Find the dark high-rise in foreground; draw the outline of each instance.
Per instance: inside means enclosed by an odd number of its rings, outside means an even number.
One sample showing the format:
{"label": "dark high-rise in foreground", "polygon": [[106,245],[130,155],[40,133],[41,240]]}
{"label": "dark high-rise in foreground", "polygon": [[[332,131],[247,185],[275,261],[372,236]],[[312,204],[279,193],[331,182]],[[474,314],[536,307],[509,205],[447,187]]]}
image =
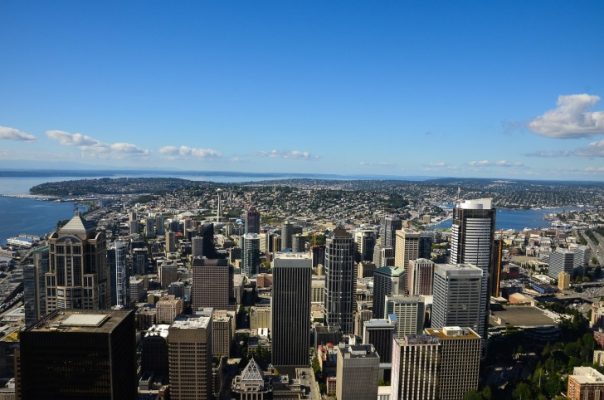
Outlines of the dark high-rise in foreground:
{"label": "dark high-rise in foreground", "polygon": [[94,399],[129,400],[136,398],[137,388],[134,312],[130,311],[55,311],[21,334],[20,339],[20,384],[23,400],[40,400],[71,399],[75,400]]}
{"label": "dark high-rise in foreground", "polygon": [[274,261],[273,274],[272,321],[272,363],[276,366],[307,366],[309,362],[309,348],[312,260],[303,253],[278,253]]}

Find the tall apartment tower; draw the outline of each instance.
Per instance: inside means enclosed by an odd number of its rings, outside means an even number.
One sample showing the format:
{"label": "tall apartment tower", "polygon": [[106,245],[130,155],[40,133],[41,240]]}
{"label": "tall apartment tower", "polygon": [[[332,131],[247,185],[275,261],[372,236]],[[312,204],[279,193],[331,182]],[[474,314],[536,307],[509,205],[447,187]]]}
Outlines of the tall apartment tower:
{"label": "tall apartment tower", "polygon": [[414,260],[419,257],[420,237],[420,233],[416,231],[412,231],[407,229],[403,229],[396,231],[395,238],[396,236],[395,245],[395,265],[401,267],[406,270],[410,260]]}
{"label": "tall apartment tower", "polygon": [[46,274],[46,311],[50,312],[59,309],[109,309],[109,287],[108,270],[106,262],[106,247],[105,236],[103,232],[96,233],[94,225],[77,214],[64,226],[51,234],[48,240],[49,246],[49,270]]}
{"label": "tall apartment tower", "polygon": [[137,397],[137,369],[134,312],[122,310],[106,311],[92,311],[56,310],[20,334],[20,384],[23,400],[86,399],[102,399],[129,400]]}
{"label": "tall apartment tower", "polygon": [[409,263],[409,267],[407,271],[407,288],[410,295],[432,295],[433,289],[433,276],[435,263],[430,260],[422,258],[415,260],[411,260]]}
{"label": "tall apartment tower", "polygon": [[394,215],[390,215],[384,217],[380,226],[380,230],[381,244],[382,248],[395,248],[395,243],[396,231],[402,229],[402,221],[399,216]]}
{"label": "tall apartment tower", "polygon": [[373,261],[373,256],[374,248],[376,244],[376,235],[374,229],[357,229],[354,234],[354,238],[356,249],[356,261]]}
{"label": "tall apartment tower", "polygon": [[260,234],[260,213],[254,206],[250,206],[244,214],[245,233],[253,233]]}
{"label": "tall apartment tower", "polygon": [[271,303],[272,364],[276,366],[300,367],[309,365],[310,319],[312,267],[312,259],[304,253],[277,253],[273,263],[273,283]]}
{"label": "tall apartment tower", "polygon": [[178,320],[173,322],[169,329],[168,339],[170,398],[174,400],[206,400],[213,399],[212,360],[212,324],[211,317],[205,316],[197,316]]}
{"label": "tall apartment tower", "polygon": [[440,344],[438,338],[428,335],[410,335],[395,339],[393,344],[391,385],[392,389],[392,399],[409,400],[433,400],[437,399],[437,376],[439,365],[439,348]]}
{"label": "tall apartment tower", "polygon": [[46,314],[46,299],[45,276],[49,268],[49,253],[47,246],[34,250],[33,255],[33,264],[23,265],[23,296],[25,316],[25,324],[27,328],[32,325]]}
{"label": "tall apartment tower", "polygon": [[354,242],[351,234],[341,227],[337,227],[330,236],[326,239],[325,260],[325,265],[324,265],[326,278],[325,297],[326,321],[329,327],[339,326],[343,333],[352,333],[354,328],[353,312],[355,308],[356,271],[354,259]]}
{"label": "tall apartment tower", "polygon": [[480,323],[477,331],[484,340],[483,346],[486,351],[487,336],[489,297],[489,275],[495,228],[496,210],[492,206],[492,198],[483,198],[485,199],[464,200],[457,203],[453,211],[453,221],[451,235],[451,251],[450,264],[472,264],[481,269],[483,273],[480,300]]}
{"label": "tall apartment tower", "polygon": [[281,251],[285,251],[292,248],[292,238],[294,231],[294,224],[288,221],[285,221],[282,226],[281,237]]}
{"label": "tall apartment tower", "polygon": [[390,320],[394,322],[395,326],[395,336],[400,339],[406,335],[416,334],[420,334],[423,330],[425,315],[425,299],[421,296],[390,295],[386,297],[386,314]]}
{"label": "tall apartment tower", "polygon": [[469,391],[478,389],[481,351],[481,338],[476,332],[469,328],[455,327],[445,327],[441,329],[436,329],[430,328],[426,329],[426,334],[438,339],[440,344],[439,355],[439,366],[437,376],[437,398],[441,400],[453,400],[462,399]]}
{"label": "tall apartment tower", "polygon": [[377,398],[379,365],[380,359],[374,347],[370,344],[358,345],[349,345],[341,343],[338,347],[336,369],[336,398],[339,400],[374,400]]}
{"label": "tall apartment tower", "polygon": [[373,313],[373,318],[381,319],[386,318],[385,309],[385,304],[386,296],[394,294],[404,294],[404,282],[401,282],[401,278],[404,276],[403,272],[404,272],[403,268],[387,266],[379,268],[374,271]]}
{"label": "tall apartment tower", "polygon": [[210,307],[220,310],[230,310],[234,309],[233,290],[233,270],[226,259],[218,259],[194,258],[192,264],[193,279],[191,293],[191,301],[193,310]]}
{"label": "tall apartment tower", "polygon": [[260,239],[258,234],[254,233],[248,233],[243,236],[244,247],[243,248],[243,257],[242,270],[243,274],[249,277],[257,276],[258,272],[260,263]]}
{"label": "tall apartment tower", "polygon": [[483,270],[470,264],[436,264],[435,268],[434,277],[432,316],[432,328],[441,328],[449,326],[460,326],[473,328],[480,336],[483,326],[481,317],[482,306],[479,301],[482,293]]}

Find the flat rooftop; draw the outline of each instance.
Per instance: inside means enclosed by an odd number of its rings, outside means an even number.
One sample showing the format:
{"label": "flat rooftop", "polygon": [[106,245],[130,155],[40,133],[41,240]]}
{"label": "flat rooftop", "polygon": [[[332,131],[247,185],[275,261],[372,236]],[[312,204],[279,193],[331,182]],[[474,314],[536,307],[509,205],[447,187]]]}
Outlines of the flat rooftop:
{"label": "flat rooftop", "polygon": [[87,310],[60,310],[52,313],[47,316],[28,329],[31,332],[73,332],[108,333],[112,332],[114,328],[122,322],[131,311],[127,310],[105,310],[101,311]]}
{"label": "flat rooftop", "polygon": [[192,317],[175,320],[170,327],[170,329],[208,329],[211,318],[204,316],[197,317]]}
{"label": "flat rooftop", "polygon": [[432,328],[426,328],[426,332],[428,335],[436,337],[440,340],[445,340],[468,339],[480,339],[480,336],[470,328],[454,327],[445,327],[440,329]]}
{"label": "flat rooftop", "polygon": [[[530,306],[521,306],[515,307],[509,306],[500,311],[491,311],[492,316],[490,322],[495,326],[503,326],[508,325],[516,326],[535,327],[547,325],[557,325],[556,321],[547,315],[539,308]],[[496,323],[496,319],[501,319],[500,323]]]}

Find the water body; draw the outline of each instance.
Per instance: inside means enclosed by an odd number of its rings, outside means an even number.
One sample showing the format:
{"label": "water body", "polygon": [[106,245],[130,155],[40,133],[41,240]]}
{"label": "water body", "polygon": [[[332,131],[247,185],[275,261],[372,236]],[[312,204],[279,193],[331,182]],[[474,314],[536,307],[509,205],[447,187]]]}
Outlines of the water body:
{"label": "water body", "polygon": [[24,198],[0,197],[0,245],[6,244],[6,239],[12,236],[23,233],[36,235],[40,236],[49,233],[54,230],[58,221],[70,218],[74,213],[74,206],[72,203],[62,202],[63,203]]}
{"label": "water body", "polygon": [[[550,226],[550,221],[546,220],[545,218],[548,214],[571,210],[573,208],[550,208],[546,209],[498,209],[496,215],[496,229],[505,229],[522,230],[525,228],[530,228],[534,229],[541,228],[546,228]],[[452,219],[448,219],[434,226],[437,229],[446,229],[452,227]]]}

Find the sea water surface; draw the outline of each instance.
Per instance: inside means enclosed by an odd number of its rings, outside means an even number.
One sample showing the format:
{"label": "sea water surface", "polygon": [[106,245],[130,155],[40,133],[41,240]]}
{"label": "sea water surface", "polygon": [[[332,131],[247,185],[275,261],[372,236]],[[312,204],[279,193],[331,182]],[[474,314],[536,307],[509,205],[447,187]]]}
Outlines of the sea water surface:
{"label": "sea water surface", "polygon": [[[532,209],[497,209],[496,216],[496,229],[501,230],[501,229],[506,230],[511,229],[519,231],[525,228],[537,229],[540,228],[546,228],[550,226],[550,222],[545,217],[550,214],[573,210],[575,208],[569,207],[567,208],[554,208]],[[444,229],[452,227],[452,219],[448,219],[434,225],[434,228],[439,229]]]}

